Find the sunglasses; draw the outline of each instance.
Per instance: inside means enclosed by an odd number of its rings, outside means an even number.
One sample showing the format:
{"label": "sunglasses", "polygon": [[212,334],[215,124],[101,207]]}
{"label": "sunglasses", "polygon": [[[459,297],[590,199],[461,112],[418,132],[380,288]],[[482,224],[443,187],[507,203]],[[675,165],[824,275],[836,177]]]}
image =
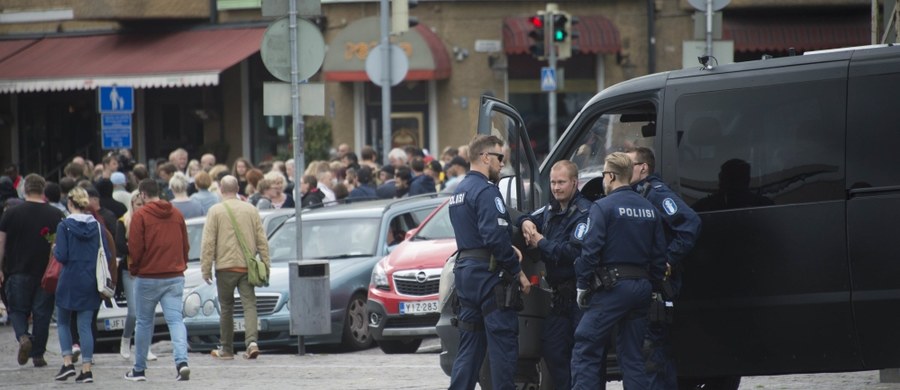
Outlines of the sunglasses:
{"label": "sunglasses", "polygon": [[497,157],[498,161],[502,163],[504,158],[504,155],[500,153],[492,152],[485,152],[481,154],[484,155],[489,155]]}

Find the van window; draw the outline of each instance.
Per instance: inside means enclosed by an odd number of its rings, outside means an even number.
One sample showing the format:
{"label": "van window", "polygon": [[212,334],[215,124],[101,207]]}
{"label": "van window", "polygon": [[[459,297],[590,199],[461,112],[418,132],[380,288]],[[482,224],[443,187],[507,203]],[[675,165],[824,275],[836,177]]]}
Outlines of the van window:
{"label": "van window", "polygon": [[684,200],[697,211],[732,209],[843,199],[844,157],[844,88],[841,80],[820,81],[700,93],[681,96],[676,103],[676,133],[678,144],[680,186]]}
{"label": "van window", "polygon": [[568,158],[579,167],[579,186],[582,186],[592,179],[600,177],[600,173],[603,169],[605,157],[610,153],[618,151],[625,151],[633,147],[640,146],[653,148],[653,134],[648,131],[655,128],[656,108],[650,102],[610,111],[596,117],[590,125],[590,130],[582,132],[580,138],[573,144],[577,146]]}

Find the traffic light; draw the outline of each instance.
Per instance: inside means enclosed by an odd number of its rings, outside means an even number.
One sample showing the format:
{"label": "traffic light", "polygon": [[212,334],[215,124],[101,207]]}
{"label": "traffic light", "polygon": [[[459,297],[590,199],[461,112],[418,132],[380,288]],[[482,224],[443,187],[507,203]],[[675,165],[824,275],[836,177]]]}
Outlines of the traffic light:
{"label": "traffic light", "polygon": [[544,11],[538,11],[537,15],[531,16],[529,19],[530,24],[532,25],[532,29],[528,35],[533,41],[529,49],[531,55],[540,60],[544,59],[547,52],[546,47],[547,49],[545,33],[546,26],[545,13]]}
{"label": "traffic light", "polygon": [[560,11],[553,14],[553,28],[552,26],[553,41],[556,43],[564,42],[569,35],[568,30],[568,22],[569,20],[568,15]]}
{"label": "traffic light", "polygon": [[419,24],[418,17],[409,17],[409,9],[414,8],[418,5],[418,0],[392,0],[391,9],[392,13],[391,17],[392,27],[391,34],[400,34],[409,30],[409,28],[417,26]]}
{"label": "traffic light", "polygon": [[553,29],[554,41],[557,45],[557,59],[562,60],[571,57],[572,47],[572,40],[577,37],[577,33],[572,30],[572,25],[577,23],[577,19],[572,17],[570,14],[564,11],[558,11],[554,14]]}

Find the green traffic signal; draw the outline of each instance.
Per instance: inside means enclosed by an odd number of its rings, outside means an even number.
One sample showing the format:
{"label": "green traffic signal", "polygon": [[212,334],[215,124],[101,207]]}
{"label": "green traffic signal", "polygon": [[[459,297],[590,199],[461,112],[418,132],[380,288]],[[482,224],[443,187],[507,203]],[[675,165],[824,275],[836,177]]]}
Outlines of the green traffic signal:
{"label": "green traffic signal", "polygon": [[553,15],[553,40],[556,42],[564,42],[568,35],[567,26],[568,19],[565,14],[558,13]]}

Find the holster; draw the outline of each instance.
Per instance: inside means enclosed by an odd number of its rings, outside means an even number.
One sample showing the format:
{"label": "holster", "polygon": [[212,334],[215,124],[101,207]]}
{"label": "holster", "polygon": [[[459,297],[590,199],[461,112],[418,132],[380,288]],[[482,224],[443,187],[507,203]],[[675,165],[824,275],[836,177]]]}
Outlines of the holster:
{"label": "holster", "polygon": [[576,286],[574,281],[567,281],[553,286],[551,297],[551,312],[560,315],[568,314],[575,303],[577,295],[576,290]]}
{"label": "holster", "polygon": [[670,324],[673,322],[674,314],[674,306],[672,301],[664,299],[663,293],[654,292],[651,296],[651,301],[648,313],[648,318],[651,323],[661,323]]}
{"label": "holster", "polygon": [[501,271],[499,275],[501,281],[494,287],[495,298],[497,307],[503,309],[511,309],[517,311],[521,311],[524,307],[524,302],[520,288],[520,286],[512,275],[505,271]]}

